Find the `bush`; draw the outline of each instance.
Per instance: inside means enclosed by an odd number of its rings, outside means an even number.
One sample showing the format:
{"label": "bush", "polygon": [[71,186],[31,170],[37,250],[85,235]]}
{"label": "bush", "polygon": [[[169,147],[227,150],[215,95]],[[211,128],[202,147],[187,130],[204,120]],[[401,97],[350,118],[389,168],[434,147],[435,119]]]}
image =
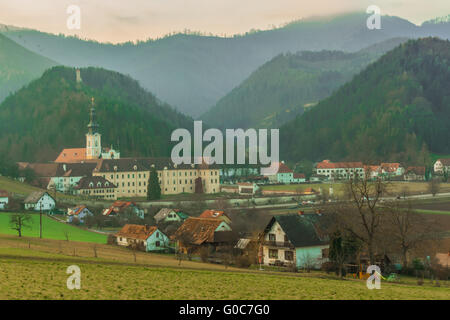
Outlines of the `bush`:
{"label": "bush", "polygon": [[236,258],[236,262],[235,262],[237,267],[240,268],[249,268],[251,265],[251,261],[249,257],[247,256],[240,256]]}
{"label": "bush", "polygon": [[328,261],[326,262],[324,262],[321,267],[321,270],[327,273],[328,274],[332,272],[336,272],[338,271],[336,266],[334,262]]}
{"label": "bush", "polygon": [[200,253],[200,258],[202,262],[207,262],[209,257],[209,249],[206,247],[202,247],[200,250],[199,255]]}

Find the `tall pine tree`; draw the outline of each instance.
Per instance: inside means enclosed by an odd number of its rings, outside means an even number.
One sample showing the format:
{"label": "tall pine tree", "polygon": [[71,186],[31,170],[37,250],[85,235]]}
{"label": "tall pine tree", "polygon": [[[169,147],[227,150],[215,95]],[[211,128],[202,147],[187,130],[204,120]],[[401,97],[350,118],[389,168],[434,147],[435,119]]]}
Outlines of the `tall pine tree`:
{"label": "tall pine tree", "polygon": [[161,188],[159,182],[158,175],[156,170],[153,166],[150,171],[150,175],[149,180],[147,186],[147,199],[150,200],[159,200],[161,197]]}

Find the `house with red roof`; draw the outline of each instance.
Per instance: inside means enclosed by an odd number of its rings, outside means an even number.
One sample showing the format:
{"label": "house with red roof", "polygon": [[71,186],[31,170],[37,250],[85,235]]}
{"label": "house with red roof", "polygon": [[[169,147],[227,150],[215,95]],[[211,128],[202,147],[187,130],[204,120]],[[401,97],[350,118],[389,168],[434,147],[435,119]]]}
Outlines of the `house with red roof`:
{"label": "house with red roof", "polygon": [[118,245],[142,250],[148,252],[161,251],[165,251],[169,249],[169,238],[155,226],[141,225],[129,224],[125,224],[120,231],[115,234],[116,241]]}
{"label": "house with red roof", "polygon": [[80,205],[75,207],[67,209],[67,213],[68,217],[67,218],[67,222],[72,223],[75,221],[78,221],[83,224],[84,223],[87,216],[93,216],[93,213],[88,209],[86,205]]}
{"label": "house with red roof", "polygon": [[388,178],[391,177],[402,176],[405,172],[405,168],[399,163],[381,163],[380,166],[381,171],[381,175]]}
{"label": "house with red roof", "polygon": [[407,168],[404,176],[404,180],[407,181],[423,181],[425,180],[426,168],[423,166],[412,166]]}
{"label": "house with red roof", "polygon": [[114,216],[122,214],[126,214],[128,212],[134,213],[135,214],[139,217],[143,219],[144,217],[144,210],[140,209],[134,202],[117,200],[110,207],[105,209],[102,213],[105,216]]}
{"label": "house with red roof", "polygon": [[305,182],[306,178],[304,174],[298,173],[294,173],[294,171],[290,168],[289,168],[283,161],[278,164],[278,170],[277,174],[270,176],[269,175],[269,180],[273,183],[288,184]]}
{"label": "house with red roof", "polygon": [[356,177],[363,179],[365,178],[365,168],[362,162],[332,162],[329,160],[324,160],[318,163],[315,168],[316,174],[322,175],[326,176],[328,180],[343,180],[352,179]]}
{"label": "house with red roof", "polygon": [[225,222],[229,225],[231,224],[231,220],[229,216],[223,211],[213,210],[205,210],[199,217],[199,218],[210,219],[217,219],[221,220]]}

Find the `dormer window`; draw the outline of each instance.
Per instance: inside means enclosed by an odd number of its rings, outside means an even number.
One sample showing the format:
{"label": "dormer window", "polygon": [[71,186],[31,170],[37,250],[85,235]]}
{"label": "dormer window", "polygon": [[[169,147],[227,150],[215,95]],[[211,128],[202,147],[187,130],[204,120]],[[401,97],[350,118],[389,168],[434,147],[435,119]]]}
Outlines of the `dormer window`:
{"label": "dormer window", "polygon": [[94,187],[94,185],[92,181],[90,184],[89,182],[89,187],[92,187],[90,188]]}
{"label": "dormer window", "polygon": [[134,165],[133,168],[136,172],[137,169],[137,165]]}

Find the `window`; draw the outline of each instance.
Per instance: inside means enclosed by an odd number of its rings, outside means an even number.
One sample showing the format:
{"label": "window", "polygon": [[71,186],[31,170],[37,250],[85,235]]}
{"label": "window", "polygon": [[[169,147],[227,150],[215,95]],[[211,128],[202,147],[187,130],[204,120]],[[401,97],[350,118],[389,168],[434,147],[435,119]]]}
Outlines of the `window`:
{"label": "window", "polygon": [[293,251],[285,251],[285,260],[289,261],[293,261]]}
{"label": "window", "polygon": [[156,247],[160,247],[160,241],[156,241],[155,244]]}
{"label": "window", "polygon": [[276,249],[269,249],[269,258],[276,259],[278,258],[278,250]]}
{"label": "window", "polygon": [[269,234],[269,241],[276,241],[276,235],[274,234]]}

